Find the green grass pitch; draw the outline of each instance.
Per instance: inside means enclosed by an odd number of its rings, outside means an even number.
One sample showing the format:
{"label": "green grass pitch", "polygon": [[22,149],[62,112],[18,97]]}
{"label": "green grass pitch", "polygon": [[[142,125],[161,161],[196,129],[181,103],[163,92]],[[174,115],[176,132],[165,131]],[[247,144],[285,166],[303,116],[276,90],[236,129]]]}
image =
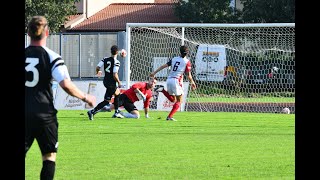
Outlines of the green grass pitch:
{"label": "green grass pitch", "polygon": [[[179,121],[169,123],[165,119],[169,112],[153,111],[149,112],[151,119],[146,119],[142,110],[140,119],[119,119],[111,118],[113,112],[98,113],[93,121],[89,121],[85,111],[79,110],[66,111],[61,109],[58,114],[59,128],[59,147],[57,156],[55,180],[93,180],[116,179],[145,179],[155,180],[159,179],[171,180],[182,179],[186,180],[201,179],[284,179],[295,180],[295,114],[252,113],[196,112],[177,112],[174,117]],[[32,180],[38,180],[42,164],[40,152],[36,140],[25,158],[25,179]]]}

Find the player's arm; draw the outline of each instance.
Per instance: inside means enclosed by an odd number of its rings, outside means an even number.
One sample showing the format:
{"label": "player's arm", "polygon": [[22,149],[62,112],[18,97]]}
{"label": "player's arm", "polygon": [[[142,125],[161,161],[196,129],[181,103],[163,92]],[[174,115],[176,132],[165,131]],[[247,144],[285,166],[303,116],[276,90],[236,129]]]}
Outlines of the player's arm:
{"label": "player's arm", "polygon": [[146,96],[140,91],[140,88],[143,88],[145,83],[142,83],[141,82],[133,84],[131,88],[132,88],[138,99],[141,100],[145,101],[146,100]]}
{"label": "player's arm", "polygon": [[150,102],[152,95],[150,94],[148,94],[145,101],[144,102],[144,107],[145,117],[148,118],[149,118],[149,113],[148,115]]}
{"label": "player's arm", "polygon": [[70,95],[80,99],[85,102],[86,102],[91,106],[93,107],[94,106],[96,102],[96,98],[93,96],[89,94],[87,94],[81,91],[71,80],[66,66],[65,65],[61,65],[59,66],[54,68],[53,72],[52,70],[52,75],[53,77],[59,84],[64,91]]}
{"label": "player's arm", "polygon": [[140,88],[135,88],[134,91],[136,95],[139,100],[143,100],[145,103],[146,99],[146,96],[138,89]]}
{"label": "player's arm", "polygon": [[70,79],[65,79],[61,81],[60,80],[59,84],[64,90],[64,91],[70,95],[80,99],[85,102],[89,104],[92,108],[95,104],[95,99],[93,95],[87,94],[83,92],[79,89],[77,87]]}
{"label": "player's arm", "polygon": [[104,63],[102,59],[97,65],[96,68],[96,75],[99,77],[103,76],[102,75],[102,71],[100,70]]}
{"label": "player's arm", "polygon": [[188,78],[192,88],[192,90],[195,90],[196,89],[196,85],[192,77],[191,70],[191,64],[189,60],[186,66],[185,72],[187,76],[187,78]]}
{"label": "player's arm", "polygon": [[150,74],[150,77],[154,77],[156,73],[157,73],[163,69],[168,67],[169,66],[166,62],[166,64],[164,64],[158,68],[153,72]]}
{"label": "player's arm", "polygon": [[188,73],[187,71],[187,76],[191,85],[193,91],[194,90],[196,89],[196,85],[192,77],[192,75],[190,71]]}
{"label": "player's arm", "polygon": [[116,73],[113,73],[113,77],[118,84],[118,87],[121,88],[122,84],[121,86],[121,81],[119,79],[117,71]]}
{"label": "player's arm", "polygon": [[149,109],[149,107],[145,108],[144,107],[145,117],[148,118],[149,118],[149,113],[148,115]]}

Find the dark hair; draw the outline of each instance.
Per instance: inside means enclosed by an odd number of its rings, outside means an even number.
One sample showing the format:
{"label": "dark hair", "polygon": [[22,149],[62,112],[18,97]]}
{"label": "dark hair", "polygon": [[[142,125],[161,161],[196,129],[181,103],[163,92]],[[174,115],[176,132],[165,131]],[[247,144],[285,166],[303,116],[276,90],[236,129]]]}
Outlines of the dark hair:
{"label": "dark hair", "polygon": [[118,52],[118,46],[117,45],[113,45],[111,48],[111,53],[112,55],[116,55]]}
{"label": "dark hair", "polygon": [[180,53],[182,57],[185,57],[188,53],[189,52],[188,47],[183,45],[184,46],[180,46]]}
{"label": "dark hair", "polygon": [[43,16],[33,16],[29,22],[28,25],[28,34],[32,40],[41,40],[45,35],[45,28],[47,25],[47,19]]}

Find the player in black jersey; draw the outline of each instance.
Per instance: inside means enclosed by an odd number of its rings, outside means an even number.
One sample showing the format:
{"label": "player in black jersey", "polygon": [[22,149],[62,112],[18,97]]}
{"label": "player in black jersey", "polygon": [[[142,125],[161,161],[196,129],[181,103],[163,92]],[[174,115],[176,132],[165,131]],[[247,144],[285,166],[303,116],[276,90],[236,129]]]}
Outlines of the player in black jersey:
{"label": "player in black jersey", "polygon": [[52,81],[53,80],[57,81],[62,88],[70,95],[78,98],[87,103],[91,106],[95,105],[96,98],[93,96],[85,93],[78,89],[72,81],[71,81],[68,70],[61,56],[55,52],[46,47],[46,40],[49,35],[48,23],[45,17],[41,16],[33,16],[28,25],[28,34],[31,40],[30,45],[25,48],[25,156],[36,138],[42,155],[43,164],[40,175],[40,179],[54,179],[56,155],[58,147],[58,128],[57,111],[54,106],[53,102]]}
{"label": "player in black jersey", "polygon": [[125,57],[127,53],[123,49],[119,52],[118,46],[114,45],[111,48],[111,57],[105,57],[97,64],[96,69],[97,76],[100,77],[102,74],[101,67],[103,66],[104,71],[105,75],[103,81],[104,86],[106,87],[106,91],[104,96],[104,100],[101,102],[95,107],[87,112],[89,119],[89,120],[93,120],[93,116],[98,112],[105,106],[110,104],[113,94],[114,96],[114,106],[115,112],[113,116],[111,117],[116,118],[125,118],[120,114],[119,107],[119,100],[121,84],[121,81],[119,80],[118,73],[120,67],[120,63],[117,59],[117,55],[119,54],[123,57]]}

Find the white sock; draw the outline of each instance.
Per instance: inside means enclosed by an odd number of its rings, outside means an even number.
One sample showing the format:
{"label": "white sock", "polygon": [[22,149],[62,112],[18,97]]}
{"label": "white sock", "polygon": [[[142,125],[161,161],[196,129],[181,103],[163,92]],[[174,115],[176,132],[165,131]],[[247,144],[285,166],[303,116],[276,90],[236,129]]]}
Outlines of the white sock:
{"label": "white sock", "polygon": [[140,115],[133,114],[125,112],[123,112],[122,115],[127,118],[138,118],[136,119],[140,118]]}

